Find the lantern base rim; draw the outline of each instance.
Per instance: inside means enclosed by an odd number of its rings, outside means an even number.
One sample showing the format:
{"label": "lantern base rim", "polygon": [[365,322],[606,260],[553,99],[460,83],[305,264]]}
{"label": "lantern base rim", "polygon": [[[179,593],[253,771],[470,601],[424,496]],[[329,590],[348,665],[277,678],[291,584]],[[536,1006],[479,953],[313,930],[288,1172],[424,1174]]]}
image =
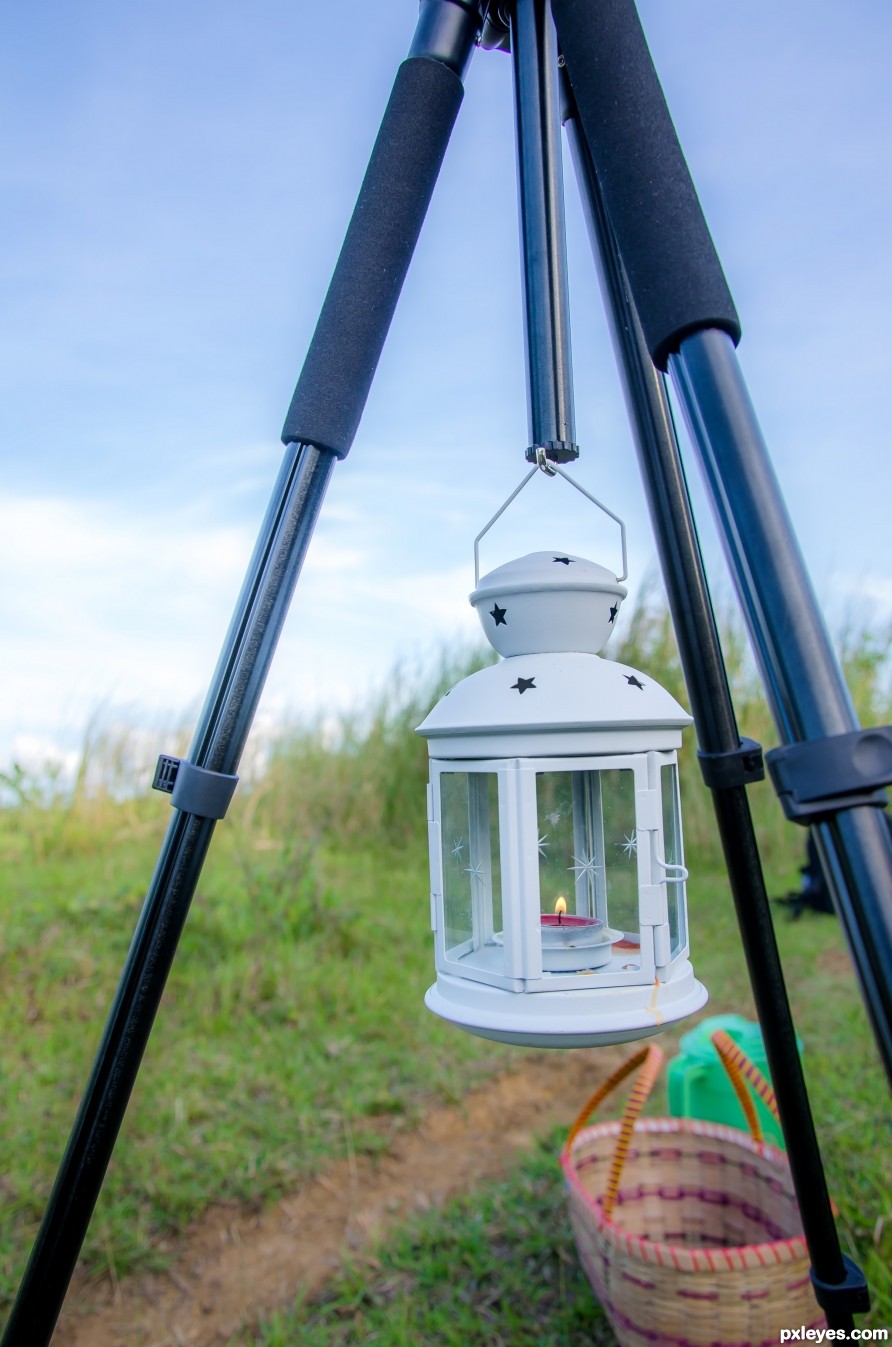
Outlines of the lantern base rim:
{"label": "lantern base rim", "polygon": [[695,979],[690,962],[682,959],[667,981],[645,986],[525,994],[505,990],[440,973],[425,997],[426,1006],[434,1013],[476,1036],[513,1045],[543,1048],[579,1048],[627,1043],[653,1034],[702,1008],[709,998],[705,987]]}

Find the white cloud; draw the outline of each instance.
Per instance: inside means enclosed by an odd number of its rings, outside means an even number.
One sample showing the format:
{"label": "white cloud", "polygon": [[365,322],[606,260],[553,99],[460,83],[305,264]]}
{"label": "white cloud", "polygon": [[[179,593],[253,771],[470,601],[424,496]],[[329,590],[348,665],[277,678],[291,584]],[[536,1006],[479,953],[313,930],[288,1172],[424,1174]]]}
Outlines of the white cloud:
{"label": "white cloud", "polygon": [[892,577],[867,576],[862,578],[859,584],[852,586],[852,591],[856,594],[860,592],[864,597],[881,605],[887,609],[892,610]]}
{"label": "white cloud", "polygon": [[830,599],[834,609],[838,610],[842,623],[853,620],[857,623],[869,625],[890,620],[892,616],[892,574],[877,574],[863,573],[859,575],[845,571],[834,571],[829,580]]}
{"label": "white cloud", "polygon": [[13,737],[10,746],[10,760],[19,765],[23,771],[29,774],[45,774],[48,767],[54,776],[61,780],[70,781],[75,773],[80,756],[76,750],[63,750],[54,739],[46,735],[18,734]]}
{"label": "white cloud", "polygon": [[[164,514],[114,510],[105,502],[23,498],[0,501],[0,627],[4,631],[0,689],[0,763],[15,759],[71,766],[90,718],[99,713],[101,723],[123,722],[132,727],[178,726],[187,707],[194,714],[207,689],[254,542],[246,528],[199,521],[186,510]],[[467,601],[468,567],[410,571],[398,557],[387,558],[378,538],[364,539],[348,505],[314,536],[262,703],[264,724],[288,713],[335,710],[360,701],[381,684],[400,656],[422,659],[446,639],[464,642],[480,634]]]}

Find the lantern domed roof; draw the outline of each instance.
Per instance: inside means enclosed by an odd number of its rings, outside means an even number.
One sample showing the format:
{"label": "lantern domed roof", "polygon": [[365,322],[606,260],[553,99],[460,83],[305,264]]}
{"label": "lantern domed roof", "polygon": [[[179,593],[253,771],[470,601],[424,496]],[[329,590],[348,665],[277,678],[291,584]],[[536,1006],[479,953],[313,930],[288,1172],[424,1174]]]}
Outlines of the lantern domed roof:
{"label": "lantern domed roof", "polygon": [[495,757],[599,754],[675,748],[681,744],[681,730],[692,722],[689,714],[658,682],[630,667],[587,653],[572,651],[520,655],[506,658],[465,678],[437,703],[417,731],[428,740],[432,757]]}
{"label": "lantern domed roof", "polygon": [[607,568],[584,558],[558,550],[535,552],[497,567],[480,579],[470,598],[490,643],[503,656],[562,651],[597,654],[608,640],[626,590]]}

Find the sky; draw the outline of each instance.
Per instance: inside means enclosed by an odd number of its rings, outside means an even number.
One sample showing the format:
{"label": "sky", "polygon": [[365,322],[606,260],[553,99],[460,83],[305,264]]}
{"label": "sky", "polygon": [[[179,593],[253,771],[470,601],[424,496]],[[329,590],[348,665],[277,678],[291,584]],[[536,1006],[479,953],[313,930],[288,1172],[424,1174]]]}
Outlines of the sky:
{"label": "sky", "polygon": [[[195,723],[283,452],[278,438],[397,67],[409,48],[417,14],[415,0],[260,1],[249,7],[223,0],[129,6],[105,0],[51,1],[9,10],[0,62],[0,764],[72,763],[90,723],[162,731]],[[888,397],[892,379],[888,316],[892,287],[892,8],[886,0],[748,0],[640,0],[639,11],[742,322],[741,363],[816,590],[832,624],[892,618]],[[332,714],[386,686],[398,662],[412,668],[472,638],[473,539],[524,474],[527,429],[510,58],[480,51],[470,64],[463,107],[352,452],[336,469],[260,709],[258,734],[291,715]],[[631,593],[659,568],[568,153],[566,195],[577,434],[583,452],[573,475],[628,524]],[[618,567],[617,530],[564,483],[537,478],[481,545],[482,570],[527,552],[555,546]],[[695,504],[714,588],[729,588],[706,503],[695,483]]]}

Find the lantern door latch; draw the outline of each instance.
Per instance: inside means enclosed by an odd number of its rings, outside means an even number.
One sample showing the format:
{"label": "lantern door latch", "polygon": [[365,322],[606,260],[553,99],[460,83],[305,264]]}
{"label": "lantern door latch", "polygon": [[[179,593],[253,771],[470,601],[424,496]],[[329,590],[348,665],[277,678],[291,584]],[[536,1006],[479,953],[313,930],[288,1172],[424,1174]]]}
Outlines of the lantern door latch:
{"label": "lantern door latch", "polygon": [[842,810],[864,805],[882,807],[888,802],[883,786],[892,785],[892,726],[879,726],[779,747],[766,754],[766,760],[775,789],[788,819],[806,825],[825,819]]}
{"label": "lantern door latch", "polygon": [[184,759],[163,754],[159,757],[152,785],[154,789],[171,795],[171,806],[184,812],[208,819],[220,820],[225,816],[238,781],[238,776],[220,773],[198,767]]}

